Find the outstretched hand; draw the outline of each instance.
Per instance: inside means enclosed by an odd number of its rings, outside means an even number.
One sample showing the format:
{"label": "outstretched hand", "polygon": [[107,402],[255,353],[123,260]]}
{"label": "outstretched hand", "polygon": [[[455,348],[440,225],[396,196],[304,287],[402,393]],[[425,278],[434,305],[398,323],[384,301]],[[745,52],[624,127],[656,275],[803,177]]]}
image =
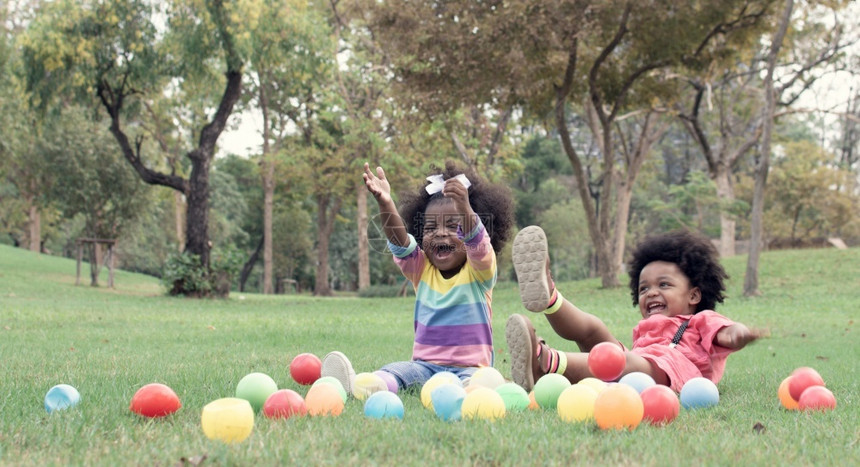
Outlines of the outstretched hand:
{"label": "outstretched hand", "polygon": [[368,191],[374,195],[378,202],[390,202],[391,200],[390,185],[385,176],[384,170],[380,167],[376,168],[377,175],[370,170],[369,163],[365,163],[363,177]]}

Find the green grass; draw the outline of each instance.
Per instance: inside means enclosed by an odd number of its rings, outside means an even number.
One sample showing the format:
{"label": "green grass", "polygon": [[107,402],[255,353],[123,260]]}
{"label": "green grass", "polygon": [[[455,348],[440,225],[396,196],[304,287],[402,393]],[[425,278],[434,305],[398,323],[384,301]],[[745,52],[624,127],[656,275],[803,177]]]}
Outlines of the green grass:
{"label": "green grass", "polygon": [[[215,399],[233,395],[239,378],[253,371],[268,373],[282,387],[307,392],[289,378],[288,365],[293,356],[306,351],[320,356],[337,349],[351,357],[357,371],[371,371],[388,362],[410,358],[412,334],[412,299],[315,298],[305,295],[267,296],[233,293],[229,300],[193,300],[165,297],[157,280],[119,271],[115,289],[74,286],[75,263],[0,245],[0,465],[174,465],[186,458],[207,455],[204,465],[276,465],[561,464],[856,465],[860,456],[860,338],[860,249],[769,252],[762,256],[760,280],[763,297],[743,298],[741,293],[745,256],[724,261],[732,277],[727,300],[718,311],[747,325],[769,329],[771,336],[731,356],[721,384],[721,403],[713,409],[683,412],[669,427],[641,426],[632,432],[601,432],[592,424],[566,424],[550,411],[509,414],[503,421],[445,423],[423,408],[417,393],[401,394],[407,412],[404,421],[382,421],[364,418],[361,402],[350,400],[340,418],[296,418],[274,421],[258,416],[250,439],[230,446],[206,439],[199,425],[202,406]],[[596,280],[559,284],[564,294],[584,309],[601,317],[627,346],[638,316],[626,289],[600,290]],[[776,394],[779,382],[798,366],[812,366],[820,372],[838,400],[837,410],[825,413],[800,413],[781,410]],[[184,408],[166,419],[148,420],[132,414],[127,407],[136,389],[149,382],[166,383],[178,393]],[[514,284],[502,283],[494,296],[497,369],[509,376],[503,324],[510,314],[522,312]],[[78,388],[83,401],[75,408],[48,415],[41,404],[47,389],[62,382]],[[566,347],[540,316],[530,314],[538,331],[554,346]],[[758,422],[766,428],[760,433],[752,428]]]}

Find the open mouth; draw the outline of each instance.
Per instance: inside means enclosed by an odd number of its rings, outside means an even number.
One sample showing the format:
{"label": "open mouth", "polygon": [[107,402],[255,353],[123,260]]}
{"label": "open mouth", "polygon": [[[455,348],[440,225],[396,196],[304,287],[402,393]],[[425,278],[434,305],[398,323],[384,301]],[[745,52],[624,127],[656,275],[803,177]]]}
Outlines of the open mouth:
{"label": "open mouth", "polygon": [[662,303],[650,303],[646,308],[647,313],[649,316],[655,314],[659,313],[663,310],[665,309],[665,305]]}

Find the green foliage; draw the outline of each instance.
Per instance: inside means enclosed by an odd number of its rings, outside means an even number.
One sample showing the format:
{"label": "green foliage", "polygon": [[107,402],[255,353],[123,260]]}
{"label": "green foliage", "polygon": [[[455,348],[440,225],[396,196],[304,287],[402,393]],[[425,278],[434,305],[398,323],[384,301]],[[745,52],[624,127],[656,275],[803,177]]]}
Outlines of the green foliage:
{"label": "green foliage", "polygon": [[165,262],[161,278],[162,284],[167,288],[170,295],[184,295],[194,297],[207,297],[211,296],[226,297],[230,291],[232,280],[241,268],[244,255],[232,245],[213,250],[211,264],[211,270],[207,270],[201,263],[199,256],[186,252],[170,254]]}
{"label": "green foliage", "polygon": [[581,203],[577,200],[573,199],[556,203],[537,216],[537,222],[545,230],[550,248],[553,277],[555,281],[581,280],[591,276],[592,270],[593,247],[588,233],[587,223]]}

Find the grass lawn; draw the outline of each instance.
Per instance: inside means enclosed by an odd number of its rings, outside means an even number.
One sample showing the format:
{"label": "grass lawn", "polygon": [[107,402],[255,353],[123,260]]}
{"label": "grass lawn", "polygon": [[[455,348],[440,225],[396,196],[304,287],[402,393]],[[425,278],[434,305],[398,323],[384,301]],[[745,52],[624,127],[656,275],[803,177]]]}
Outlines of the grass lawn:
{"label": "grass lawn", "polygon": [[[410,359],[412,336],[412,299],[315,298],[305,295],[268,296],[233,293],[229,300],[195,300],[166,297],[155,279],[119,271],[115,289],[74,286],[75,262],[0,245],[0,465],[174,465],[206,455],[203,465],[488,465],[596,464],[601,465],[859,465],[860,453],[860,249],[768,252],[761,257],[761,298],[744,298],[741,293],[746,257],[729,258],[724,262],[731,276],[727,300],[717,311],[750,326],[769,329],[770,336],[731,356],[722,382],[718,407],[682,412],[672,424],[661,428],[642,425],[632,432],[602,432],[593,423],[567,424],[553,410],[512,413],[500,421],[443,422],[422,406],[417,393],[400,393],[406,410],[404,421],[366,419],[361,401],[349,400],[341,417],[306,417],[272,421],[258,415],[252,435],[245,442],[229,445],[207,439],[200,427],[201,408],[210,401],[234,395],[237,382],[249,372],[264,372],[280,385],[305,395],[308,389],[291,380],[287,366],[295,355],[308,351],[321,357],[333,349],[346,353],[358,371],[371,371],[389,362]],[[638,315],[625,288],[601,291],[596,280],[558,284],[561,291],[583,309],[601,317],[627,346]],[[816,367],[837,399],[837,409],[823,414],[783,411],[777,399],[777,386],[795,367]],[[129,412],[129,401],[138,388],[153,381],[174,388],[184,407],[164,419],[147,420]],[[507,378],[510,374],[503,323],[513,313],[523,313],[513,282],[502,282],[494,295],[496,366]],[[80,390],[81,404],[49,415],[42,406],[46,390],[62,382]],[[552,333],[545,319],[528,315],[551,346],[574,349]]]}

